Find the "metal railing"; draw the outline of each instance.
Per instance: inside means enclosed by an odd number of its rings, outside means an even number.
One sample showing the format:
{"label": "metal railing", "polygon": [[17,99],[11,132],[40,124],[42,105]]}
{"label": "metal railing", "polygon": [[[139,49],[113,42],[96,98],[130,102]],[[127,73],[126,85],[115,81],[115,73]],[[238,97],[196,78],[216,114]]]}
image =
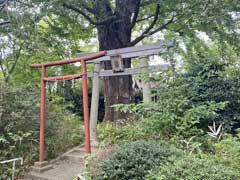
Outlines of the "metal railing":
{"label": "metal railing", "polygon": [[85,180],[85,179],[82,174],[78,174],[77,180]]}
{"label": "metal railing", "polygon": [[14,180],[15,176],[16,162],[16,161],[20,161],[20,164],[23,165],[23,158],[17,158],[13,159],[4,161],[1,161],[0,164],[12,163],[13,164],[12,169],[12,179],[10,180]]}

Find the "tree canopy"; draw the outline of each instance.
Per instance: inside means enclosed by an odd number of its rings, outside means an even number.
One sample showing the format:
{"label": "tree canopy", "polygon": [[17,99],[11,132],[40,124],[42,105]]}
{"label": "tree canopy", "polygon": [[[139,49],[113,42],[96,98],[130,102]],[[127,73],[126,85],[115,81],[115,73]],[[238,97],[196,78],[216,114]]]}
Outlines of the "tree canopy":
{"label": "tree canopy", "polygon": [[[80,0],[65,1],[57,0],[48,1],[34,0],[22,1],[18,0],[14,1],[2,0],[1,3],[0,26],[1,30],[2,46],[1,68],[5,81],[7,81],[15,68],[15,64],[24,56],[29,55],[35,55],[34,61],[41,61],[52,60],[66,56],[74,56],[76,52],[91,50],[91,46],[96,48],[96,36],[99,43],[98,45],[99,49],[112,49],[135,45],[139,43],[154,41],[161,39],[174,38],[181,42],[186,46],[191,46],[191,41],[198,41],[199,37],[199,33],[203,33],[213,41],[218,43],[223,47],[230,45],[238,54],[239,46],[239,12],[240,6],[237,0],[216,0],[212,1],[206,0],[202,1],[196,0],[178,1],[176,2],[168,0]],[[110,110],[110,106],[117,103],[130,102],[132,94],[131,85],[131,77],[124,77],[122,81],[118,78],[113,78],[105,79],[105,89],[106,109],[107,119],[112,119],[114,112]],[[122,91],[128,92],[127,102],[123,96]],[[129,60],[125,60],[125,67],[131,66]],[[119,86],[113,87],[112,82],[118,81]],[[105,69],[111,68],[110,63],[105,63]],[[109,98],[115,96],[120,97],[119,99]],[[8,48],[12,50],[5,53]],[[125,84],[127,88],[125,88],[121,82]],[[90,48],[83,48],[87,45]]]}

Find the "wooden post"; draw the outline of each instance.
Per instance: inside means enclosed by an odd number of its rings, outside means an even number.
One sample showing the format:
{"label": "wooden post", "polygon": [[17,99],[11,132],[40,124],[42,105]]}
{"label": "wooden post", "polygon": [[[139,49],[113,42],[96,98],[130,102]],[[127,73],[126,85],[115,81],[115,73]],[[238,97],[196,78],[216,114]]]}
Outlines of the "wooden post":
{"label": "wooden post", "polygon": [[44,79],[46,76],[46,67],[44,66],[42,66],[42,71],[41,82],[41,86],[40,103],[40,135],[39,139],[40,137],[39,150],[39,161],[41,164],[44,160],[44,132],[45,116],[45,109],[46,93],[46,83]]}
{"label": "wooden post", "polygon": [[[143,97],[143,102],[149,103],[150,101],[151,103],[151,92],[150,83],[143,80],[142,81]],[[142,68],[146,68],[146,71],[144,72],[144,76],[149,76],[149,72],[147,68],[149,67],[148,60],[148,58],[146,57],[141,57],[140,66]]]}
{"label": "wooden post", "polygon": [[91,143],[94,145],[96,145],[96,135],[97,127],[98,115],[99,101],[100,83],[99,75],[101,67],[100,63],[95,63],[94,66],[93,78],[92,83],[92,95],[91,102],[90,119],[90,135]]}
{"label": "wooden post", "polygon": [[81,62],[82,81],[82,85],[83,101],[84,118],[84,124],[85,140],[85,147],[86,153],[91,153],[90,135],[89,126],[89,116],[88,99],[88,91],[87,80],[87,76],[86,63],[84,59],[82,59]]}

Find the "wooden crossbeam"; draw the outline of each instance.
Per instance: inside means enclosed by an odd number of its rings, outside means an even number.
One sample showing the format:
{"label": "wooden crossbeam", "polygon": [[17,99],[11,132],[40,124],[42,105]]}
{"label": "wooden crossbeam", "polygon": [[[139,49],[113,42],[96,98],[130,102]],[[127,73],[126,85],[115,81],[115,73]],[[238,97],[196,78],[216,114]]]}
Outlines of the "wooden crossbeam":
{"label": "wooden crossbeam", "polygon": [[73,74],[69,75],[57,76],[50,77],[46,77],[42,79],[45,81],[54,81],[52,82],[59,81],[70,80],[74,79],[78,79],[82,77],[82,74]]}
{"label": "wooden crossbeam", "polygon": [[[167,52],[169,48],[173,47],[175,45],[175,41],[173,40],[171,41],[165,41],[154,44],[152,44],[137,46],[124,48],[112,50],[108,50],[105,56],[91,60],[90,59],[87,63],[101,62],[105,61],[109,61],[111,60],[111,56],[115,56],[118,55],[122,57],[123,58],[127,58],[142,57],[146,56],[162,54]],[[79,57],[87,56],[93,54],[91,53],[79,53],[78,56]]]}
{"label": "wooden crossbeam", "polygon": [[74,63],[81,62],[81,60],[86,61],[93,59],[96,59],[98,57],[104,56],[106,55],[106,51],[100,51],[96,53],[92,53],[87,56],[85,56],[74,58],[60,60],[46,63],[42,64],[34,64],[28,65],[32,68],[40,68],[44,66],[45,67],[55,66],[60,65]]}
{"label": "wooden crossbeam", "polygon": [[[169,66],[168,64],[160,64],[162,65],[158,65],[146,67],[129,68],[126,68],[124,72],[122,72],[116,73],[112,71],[114,70],[101,70],[99,73],[99,77],[117,76],[136,75],[137,74],[146,73],[147,71],[152,72],[158,72],[167,70]],[[88,72],[87,75],[90,78],[94,77],[93,76],[93,72]]]}

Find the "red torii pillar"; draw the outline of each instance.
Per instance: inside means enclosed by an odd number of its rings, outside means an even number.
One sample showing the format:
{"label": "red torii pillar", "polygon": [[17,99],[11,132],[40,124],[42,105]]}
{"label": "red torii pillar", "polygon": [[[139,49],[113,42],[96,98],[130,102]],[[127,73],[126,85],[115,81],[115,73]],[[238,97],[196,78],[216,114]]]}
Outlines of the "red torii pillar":
{"label": "red torii pillar", "polygon": [[[43,163],[44,161],[44,135],[45,114],[46,92],[46,82],[49,81],[69,80],[74,79],[82,78],[82,85],[83,101],[84,117],[85,147],[86,153],[91,153],[90,137],[89,124],[89,118],[88,97],[88,91],[87,78],[86,61],[89,60],[104,56],[106,55],[106,51],[100,51],[100,52],[92,54],[88,56],[76,58],[60,60],[61,61],[56,61],[43,64],[31,64],[30,67],[33,68],[41,68],[42,73],[41,74],[41,83],[40,104],[40,134],[39,141],[40,139],[39,146],[39,163]],[[72,63],[77,63],[75,62],[80,62],[81,64],[81,74],[76,74],[59,76],[51,77],[47,77],[46,72],[47,67],[55,66],[60,65]]]}

